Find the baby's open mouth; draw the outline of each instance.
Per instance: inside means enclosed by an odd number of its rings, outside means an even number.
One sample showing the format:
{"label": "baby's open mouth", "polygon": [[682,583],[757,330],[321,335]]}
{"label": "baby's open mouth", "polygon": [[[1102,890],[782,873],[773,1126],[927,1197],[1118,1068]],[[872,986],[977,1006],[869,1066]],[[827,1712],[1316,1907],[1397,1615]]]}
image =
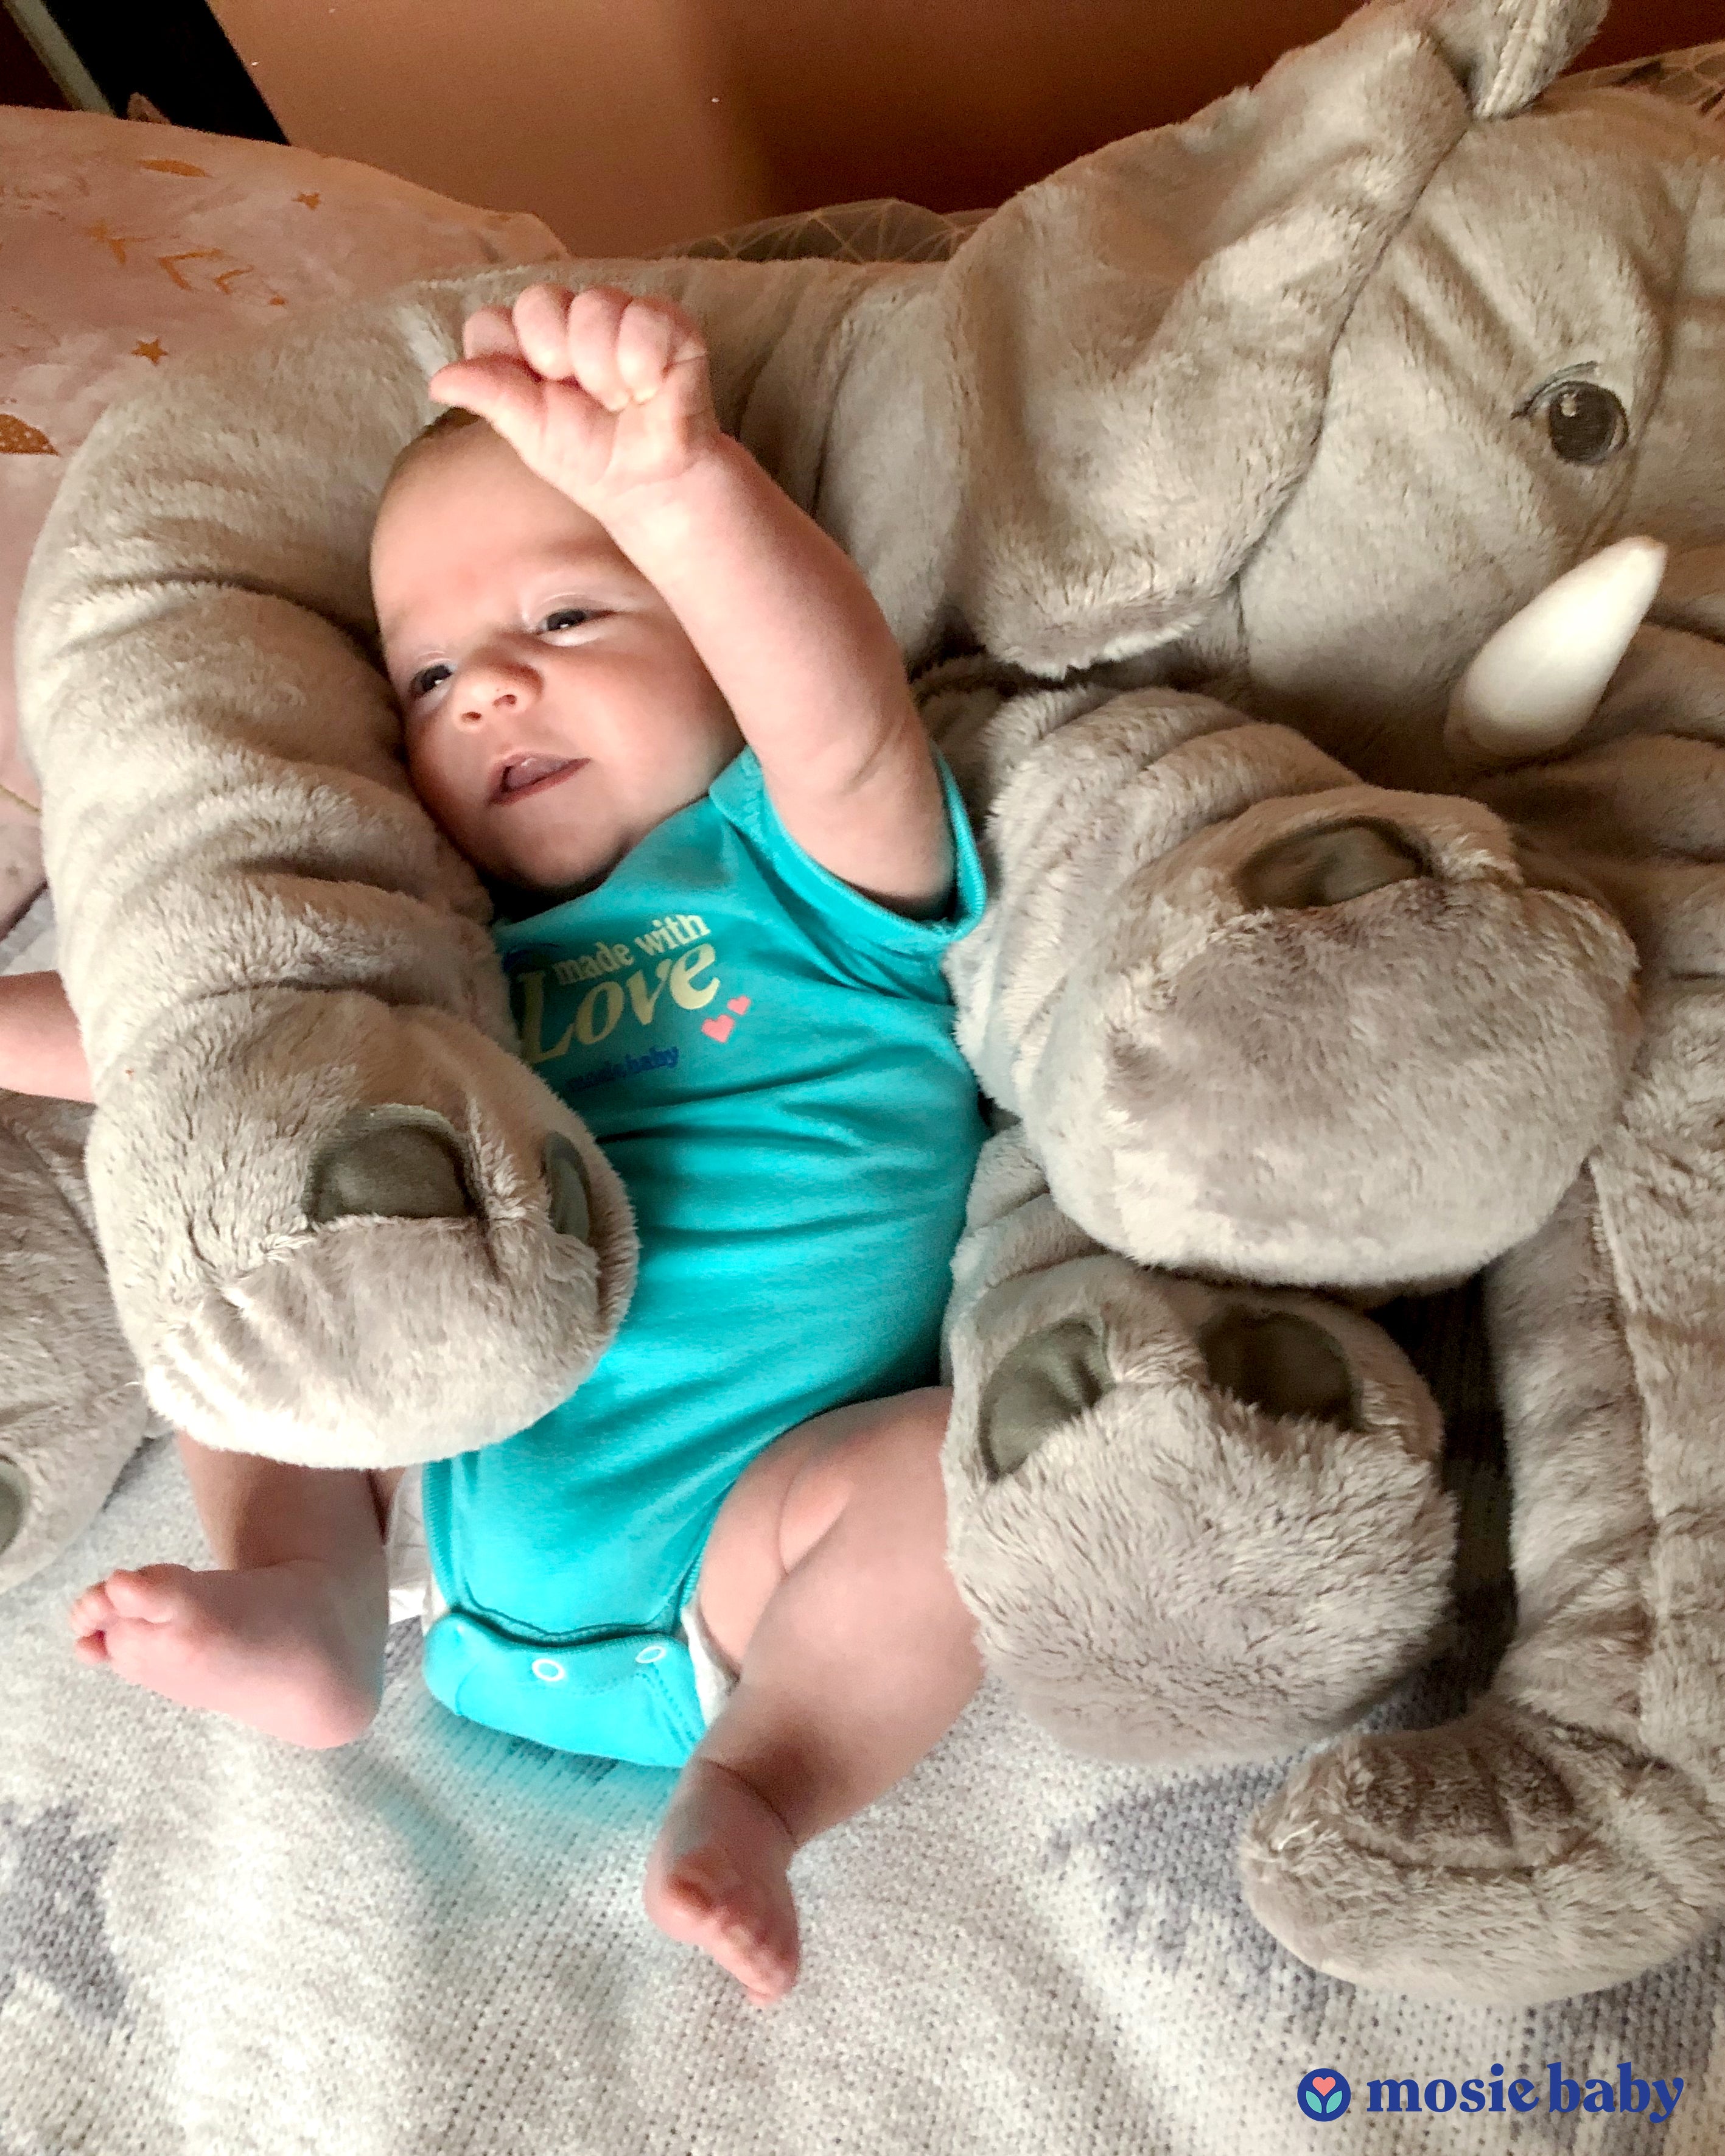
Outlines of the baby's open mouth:
{"label": "baby's open mouth", "polygon": [[587,759],[579,757],[569,759],[536,755],[515,757],[504,765],[495,783],[491,798],[494,803],[515,800],[531,793],[542,790],[583,767]]}

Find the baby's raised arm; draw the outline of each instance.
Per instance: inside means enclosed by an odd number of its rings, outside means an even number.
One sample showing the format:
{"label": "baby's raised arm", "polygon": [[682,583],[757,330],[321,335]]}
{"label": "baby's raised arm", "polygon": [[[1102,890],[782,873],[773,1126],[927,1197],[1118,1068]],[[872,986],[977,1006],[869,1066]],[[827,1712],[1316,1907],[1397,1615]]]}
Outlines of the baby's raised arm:
{"label": "baby's raised arm", "polygon": [[673,303],[597,286],[578,294],[542,285],[523,292],[512,310],[488,309],[468,322],[465,359],[433,377],[431,395],[483,417],[534,471],[595,517],[671,607],[757,756],[778,814],[798,844],[837,876],[904,913],[926,914],[944,905],[954,869],[939,776],[889,629],[855,565],[716,424],[700,329]]}

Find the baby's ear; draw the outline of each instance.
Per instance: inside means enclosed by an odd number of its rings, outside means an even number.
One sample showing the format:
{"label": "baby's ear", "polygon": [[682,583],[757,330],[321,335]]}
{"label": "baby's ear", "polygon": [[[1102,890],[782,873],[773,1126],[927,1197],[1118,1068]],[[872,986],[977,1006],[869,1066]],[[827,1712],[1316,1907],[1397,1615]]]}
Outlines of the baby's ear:
{"label": "baby's ear", "polygon": [[1509,117],[1530,105],[1595,35],[1605,18],[1609,0],[1373,0],[1373,7],[1412,13],[1440,48],[1466,91],[1476,117],[1484,120]]}

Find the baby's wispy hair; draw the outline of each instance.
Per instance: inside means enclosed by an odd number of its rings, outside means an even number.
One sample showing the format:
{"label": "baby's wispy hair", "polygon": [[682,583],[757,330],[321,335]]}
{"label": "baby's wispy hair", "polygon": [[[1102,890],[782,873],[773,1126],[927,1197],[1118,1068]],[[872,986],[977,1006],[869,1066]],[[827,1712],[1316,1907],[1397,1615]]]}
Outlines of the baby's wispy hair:
{"label": "baby's wispy hair", "polygon": [[476,413],[461,407],[450,407],[440,412],[428,425],[409,439],[393,460],[384,483],[384,492],[393,486],[404,470],[423,453],[469,426],[487,424]]}

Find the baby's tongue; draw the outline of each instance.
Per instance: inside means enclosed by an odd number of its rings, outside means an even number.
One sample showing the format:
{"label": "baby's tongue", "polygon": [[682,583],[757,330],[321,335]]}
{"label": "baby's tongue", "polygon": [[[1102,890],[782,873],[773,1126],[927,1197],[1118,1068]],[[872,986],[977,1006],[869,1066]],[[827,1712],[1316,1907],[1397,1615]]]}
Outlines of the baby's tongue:
{"label": "baby's tongue", "polygon": [[531,757],[511,766],[505,773],[501,790],[506,793],[521,789],[567,766],[570,759],[547,757]]}

